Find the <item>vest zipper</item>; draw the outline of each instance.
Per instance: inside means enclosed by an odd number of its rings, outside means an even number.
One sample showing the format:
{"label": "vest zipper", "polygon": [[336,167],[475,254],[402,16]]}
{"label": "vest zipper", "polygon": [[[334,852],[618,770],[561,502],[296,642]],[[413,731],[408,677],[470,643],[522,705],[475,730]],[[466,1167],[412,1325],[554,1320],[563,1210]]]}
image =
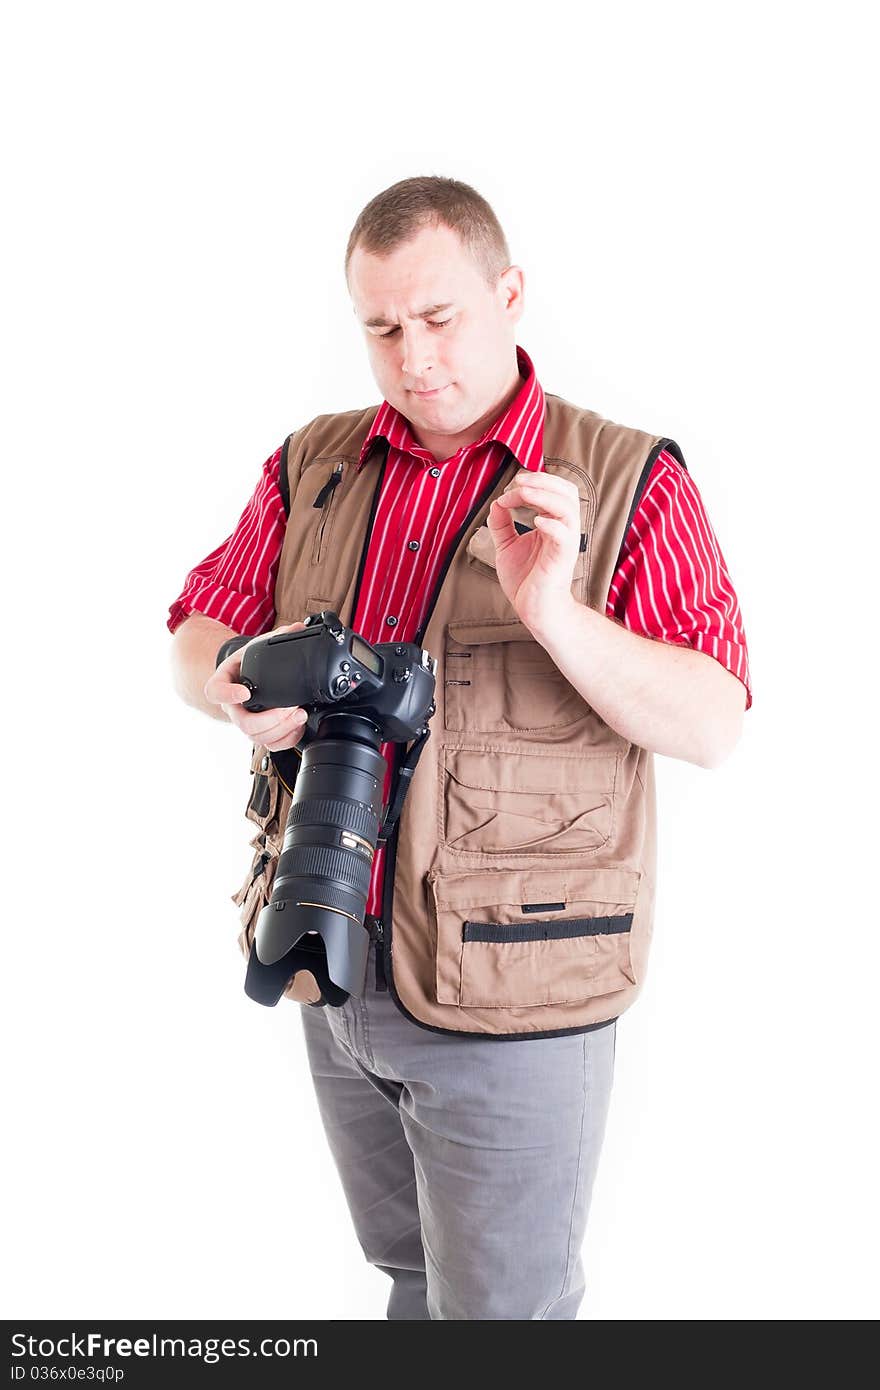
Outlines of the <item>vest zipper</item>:
{"label": "vest zipper", "polygon": [[315,564],[319,562],[323,546],[324,537],[331,509],[336,487],[342,481],[343,462],[339,461],[335,466],[328,480],[318,494],[313,504],[313,508],[323,508],[313,548],[312,563]]}
{"label": "vest zipper", "polygon": [[383,956],[384,952],[384,926],[381,919],[375,918],[373,923],[375,947],[375,983],[377,991],[387,991],[387,982],[385,973]]}

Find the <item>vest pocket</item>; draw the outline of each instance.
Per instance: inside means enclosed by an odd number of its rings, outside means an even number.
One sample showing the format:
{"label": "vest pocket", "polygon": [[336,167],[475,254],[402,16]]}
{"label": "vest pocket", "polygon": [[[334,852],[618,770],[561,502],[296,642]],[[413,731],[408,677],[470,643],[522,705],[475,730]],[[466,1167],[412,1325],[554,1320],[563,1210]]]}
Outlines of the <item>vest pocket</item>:
{"label": "vest pocket", "polygon": [[262,828],[266,828],[275,818],[277,811],[278,795],[280,786],[269,752],[261,745],[255,745],[251,761],[252,785],[245,813],[247,818]]}
{"label": "vest pocket", "polygon": [[622,990],[636,983],[630,953],[632,924],[641,875],[638,871],[620,868],[577,868],[542,871],[486,871],[449,875],[431,869],[428,874],[436,935],[436,1001],[468,1007],[524,1007],[575,1002]]}
{"label": "vest pocket", "polygon": [[240,909],[241,928],[238,938],[238,944],[246,959],[249,957],[257,919],[261,910],[269,900],[273,878],[278,858],[267,844],[265,835],[261,832],[249,842],[256,850],[246,878],[237,892],[232,896],[232,900]]}
{"label": "vest pocket", "polygon": [[253,780],[245,812],[246,817],[264,831],[272,848],[279,853],[291,802],[291,795],[282,784],[268,750],[262,745],[254,745],[251,767]]}
{"label": "vest pocket", "polygon": [[467,552],[467,565],[472,569],[488,578],[493,579],[497,584],[498,580],[497,571],[495,567],[477,557],[471,550],[469,545]]}
{"label": "vest pocket", "polygon": [[565,755],[555,748],[541,755],[521,749],[489,748],[446,748],[443,753],[443,782],[441,808],[441,842],[454,852],[507,855],[543,855],[549,853],[588,853],[602,848],[613,835],[614,795],[620,754],[581,752]]}
{"label": "vest pocket", "polygon": [[[343,461],[337,461],[331,468],[324,483],[316,497],[312,506],[320,511],[312,549],[311,562],[313,566],[319,563],[325,550],[331,526],[334,507],[334,501],[343,472]],[[312,470],[309,475],[311,485]]]}
{"label": "vest pocket", "polygon": [[[486,521],[471,534],[466,546],[466,561],[470,568],[498,583],[495,546]],[[592,516],[592,506],[590,498],[580,491],[580,509],[581,531],[580,548],[572,574],[572,593],[580,601],[586,601],[586,592],[588,572],[587,553]],[[515,507],[508,513],[521,534],[523,527],[534,530],[535,507]]]}
{"label": "vest pocket", "polygon": [[444,668],[445,726],[450,731],[481,732],[530,732],[569,726],[589,715],[589,707],[524,624],[518,621],[456,621],[447,627]]}
{"label": "vest pocket", "polygon": [[241,930],[237,940],[245,958],[249,956],[257,919],[262,908],[269,900],[282,848],[285,829],[292,799],[290,792],[282,785],[268,751],[263,745],[254,745],[251,764],[253,781],[245,813],[247,818],[259,827],[259,832],[249,842],[255,852],[246,879],[231,899],[240,909]]}

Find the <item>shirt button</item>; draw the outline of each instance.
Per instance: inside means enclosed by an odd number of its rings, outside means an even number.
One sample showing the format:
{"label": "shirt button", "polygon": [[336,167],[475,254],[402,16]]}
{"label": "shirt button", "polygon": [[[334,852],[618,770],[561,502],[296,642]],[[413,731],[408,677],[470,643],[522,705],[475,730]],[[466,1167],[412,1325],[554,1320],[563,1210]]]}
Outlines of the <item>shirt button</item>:
{"label": "shirt button", "polygon": [[412,551],[417,551],[420,546],[420,541],[413,539],[408,542],[408,549]]}
{"label": "shirt button", "polygon": [[396,626],[398,622],[398,618],[395,616],[388,616],[385,621],[388,626],[392,627]]}
{"label": "shirt button", "polygon": [[432,467],[429,471],[430,476],[435,477],[433,478],[439,477],[440,473],[439,467]]}

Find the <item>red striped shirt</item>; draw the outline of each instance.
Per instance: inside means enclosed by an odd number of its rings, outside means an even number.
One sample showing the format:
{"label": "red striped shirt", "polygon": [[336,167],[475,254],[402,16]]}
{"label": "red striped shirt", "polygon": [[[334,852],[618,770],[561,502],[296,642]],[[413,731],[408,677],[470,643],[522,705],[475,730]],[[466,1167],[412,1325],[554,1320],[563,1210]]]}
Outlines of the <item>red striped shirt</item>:
{"label": "red striped shirt", "polygon": [[[415,440],[409,421],[385,400],[380,407],[362,449],[358,467],[366,466],[373,439],[384,435],[390,447],[352,626],[370,642],[414,639],[452,539],[502,463],[508,448],[525,470],[538,471],[543,467],[544,394],[527,353],[517,346],[522,385],[512,403],[482,437],[441,463]],[[748,656],[739,604],[723,556],[693,480],[667,451],[659,452],[627,532],[607,600],[605,613],[641,635],[707,652],[741,680],[746,690],[746,710],[752,703]],[[263,465],[260,479],[232,534],[190,571],[166,621],[172,633],[188,613],[198,611],[249,637],[270,630],[275,617],[274,589],[287,520],[279,488],[280,447]],[[380,916],[384,850],[378,847],[366,911]],[[384,787],[387,802],[396,745],[381,746],[389,765]]]}

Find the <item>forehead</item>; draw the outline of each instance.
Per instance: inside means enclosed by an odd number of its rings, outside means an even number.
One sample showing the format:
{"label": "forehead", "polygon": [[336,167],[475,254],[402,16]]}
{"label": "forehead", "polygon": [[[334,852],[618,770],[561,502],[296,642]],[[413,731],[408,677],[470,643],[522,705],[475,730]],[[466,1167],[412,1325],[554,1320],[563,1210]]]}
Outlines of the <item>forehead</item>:
{"label": "forehead", "polygon": [[428,309],[471,298],[485,287],[476,265],[455,231],[442,225],[421,229],[415,236],[386,256],[373,255],[358,247],[352,255],[349,268],[349,288],[356,312],[365,324],[374,320],[388,321],[397,314],[413,317],[423,316]]}

